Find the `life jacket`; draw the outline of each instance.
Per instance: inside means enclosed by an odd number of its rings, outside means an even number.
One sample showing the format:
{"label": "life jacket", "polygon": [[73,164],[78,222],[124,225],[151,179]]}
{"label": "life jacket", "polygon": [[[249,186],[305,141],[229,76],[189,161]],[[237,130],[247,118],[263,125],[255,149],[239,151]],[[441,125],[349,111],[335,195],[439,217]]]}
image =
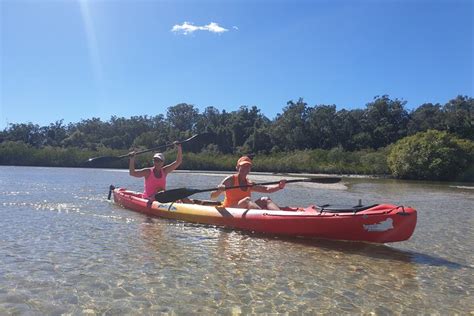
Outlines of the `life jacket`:
{"label": "life jacket", "polygon": [[[236,206],[241,199],[248,197],[252,196],[251,195],[251,189],[249,186],[245,191],[241,188],[237,188],[228,190],[225,191],[225,197],[223,202],[223,206],[225,207]],[[233,175],[233,186],[237,186],[241,185],[238,179],[238,175]],[[249,183],[246,179],[246,184],[250,184]]]}

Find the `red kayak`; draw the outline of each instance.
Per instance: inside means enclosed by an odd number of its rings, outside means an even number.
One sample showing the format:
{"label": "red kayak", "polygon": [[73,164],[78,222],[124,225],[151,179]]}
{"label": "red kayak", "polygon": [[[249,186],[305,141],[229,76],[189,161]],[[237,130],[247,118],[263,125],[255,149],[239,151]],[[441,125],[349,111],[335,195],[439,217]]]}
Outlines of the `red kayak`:
{"label": "red kayak", "polygon": [[298,207],[285,207],[278,211],[255,209],[223,208],[219,202],[194,200],[190,203],[170,203],[150,202],[146,199],[142,198],[142,194],[121,188],[113,189],[113,194],[115,203],[131,210],[154,216],[196,223],[213,225],[266,234],[312,238],[316,238],[383,243],[403,241],[409,239],[413,233],[417,222],[417,213],[415,208],[385,204],[339,208],[332,207],[328,205],[319,206],[313,205],[304,208]]}

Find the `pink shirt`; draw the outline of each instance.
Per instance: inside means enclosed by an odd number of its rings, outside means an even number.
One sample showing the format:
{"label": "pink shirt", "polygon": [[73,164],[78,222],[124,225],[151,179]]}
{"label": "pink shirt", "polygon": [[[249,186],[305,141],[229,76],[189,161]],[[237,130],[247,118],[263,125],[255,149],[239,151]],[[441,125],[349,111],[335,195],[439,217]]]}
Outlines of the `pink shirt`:
{"label": "pink shirt", "polygon": [[145,178],[144,190],[144,194],[142,195],[146,198],[150,198],[151,197],[158,192],[162,190],[165,190],[166,184],[166,176],[167,176],[163,168],[160,171],[160,177],[156,177],[154,172],[155,168],[155,167],[148,169],[151,171],[150,172],[149,176]]}

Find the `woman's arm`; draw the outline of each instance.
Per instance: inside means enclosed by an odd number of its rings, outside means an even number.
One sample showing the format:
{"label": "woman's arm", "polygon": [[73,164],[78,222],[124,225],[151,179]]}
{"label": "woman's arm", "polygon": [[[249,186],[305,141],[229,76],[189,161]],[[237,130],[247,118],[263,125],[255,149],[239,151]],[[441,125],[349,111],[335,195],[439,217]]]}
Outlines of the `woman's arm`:
{"label": "woman's arm", "polygon": [[180,143],[176,142],[175,141],[175,145],[177,148],[177,156],[176,160],[172,163],[168,165],[163,168],[166,173],[167,174],[168,174],[178,168],[182,162],[182,146]]}
{"label": "woman's arm", "polygon": [[149,169],[144,169],[136,170],[135,167],[135,151],[133,151],[129,153],[130,160],[129,158],[129,174],[134,177],[147,177],[149,174]]}
{"label": "woman's arm", "polygon": [[216,200],[225,190],[226,186],[230,186],[231,184],[229,179],[233,178],[231,177],[233,176],[228,176],[230,177],[226,177],[220,184],[219,183],[218,190],[214,191],[211,192],[210,197],[212,200]]}
{"label": "woman's arm", "polygon": [[252,191],[262,193],[272,193],[280,190],[284,188],[286,183],[286,180],[281,180],[279,184],[269,186],[265,186],[259,185],[252,186]]}

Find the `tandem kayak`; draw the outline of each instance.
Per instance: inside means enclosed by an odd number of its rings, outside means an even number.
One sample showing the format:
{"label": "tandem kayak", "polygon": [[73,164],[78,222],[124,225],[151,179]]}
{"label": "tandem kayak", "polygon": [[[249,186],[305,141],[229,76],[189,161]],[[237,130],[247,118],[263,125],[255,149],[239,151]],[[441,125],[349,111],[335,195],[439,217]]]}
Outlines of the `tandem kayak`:
{"label": "tandem kayak", "polygon": [[143,198],[141,193],[127,190],[123,188],[113,188],[113,195],[115,203],[127,209],[153,216],[196,223],[227,227],[234,229],[276,235],[313,238],[384,243],[403,241],[409,239],[413,233],[417,222],[417,213],[415,208],[385,204],[378,204],[367,206],[358,206],[346,208],[335,208],[328,205],[319,206],[313,205],[306,207],[286,207],[279,210],[224,208],[219,202],[194,200],[190,203],[161,203],[157,201],[151,202],[147,199]]}

